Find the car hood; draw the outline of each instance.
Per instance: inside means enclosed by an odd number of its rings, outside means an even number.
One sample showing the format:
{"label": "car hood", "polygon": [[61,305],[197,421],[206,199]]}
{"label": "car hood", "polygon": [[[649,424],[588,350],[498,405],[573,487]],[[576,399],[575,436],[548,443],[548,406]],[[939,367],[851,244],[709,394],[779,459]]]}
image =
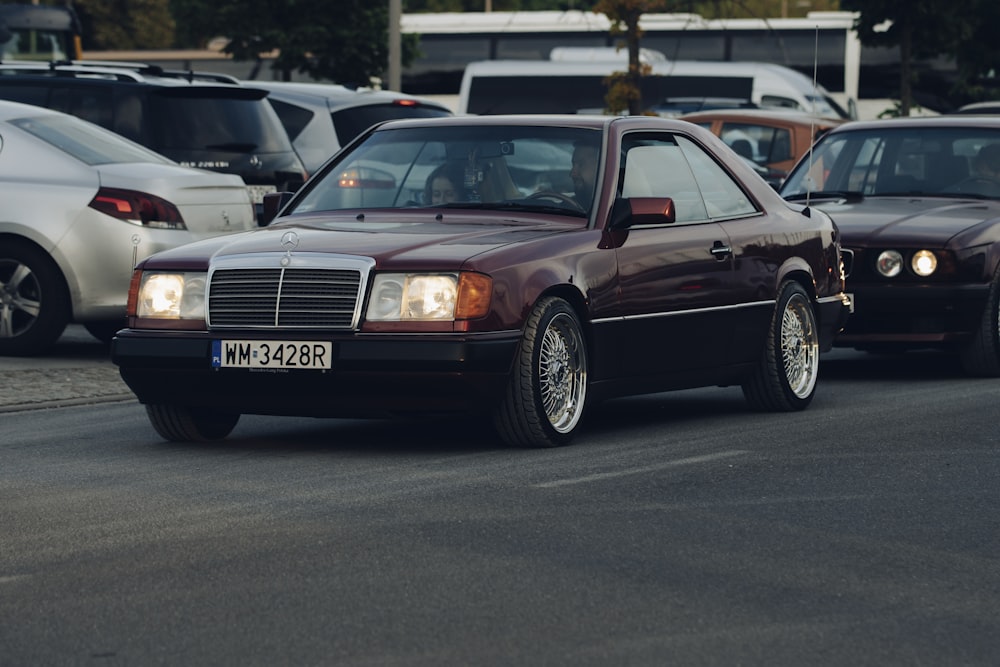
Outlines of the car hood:
{"label": "car hood", "polygon": [[154,265],[183,263],[187,265],[206,264],[214,258],[261,253],[290,253],[300,256],[310,252],[373,257],[379,265],[404,264],[413,267],[436,265],[457,268],[466,260],[482,253],[512,244],[526,242],[554,234],[584,229],[584,222],[578,218],[567,218],[565,222],[535,216],[515,217],[488,212],[446,211],[438,218],[437,211],[406,213],[394,211],[359,214],[329,214],[281,219],[268,227],[254,231],[196,243],[160,253],[152,260]]}
{"label": "car hood", "polygon": [[840,229],[843,245],[873,246],[922,244],[943,246],[957,236],[1000,218],[1000,202],[979,200],[914,197],[868,197],[859,201],[841,200],[834,202],[815,202],[811,205],[830,214]]}

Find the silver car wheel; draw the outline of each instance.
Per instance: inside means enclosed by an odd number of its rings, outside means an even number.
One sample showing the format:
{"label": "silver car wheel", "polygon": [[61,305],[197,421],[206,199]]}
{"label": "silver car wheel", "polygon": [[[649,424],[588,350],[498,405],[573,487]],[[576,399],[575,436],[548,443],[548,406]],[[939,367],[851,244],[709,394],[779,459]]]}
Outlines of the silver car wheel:
{"label": "silver car wheel", "polygon": [[808,396],[812,393],[818,376],[819,362],[819,345],[818,334],[810,305],[804,294],[794,294],[789,300],[783,312],[780,333],[780,346],[786,378],[790,390],[800,399]]}
{"label": "silver car wheel", "polygon": [[26,332],[34,323],[41,311],[41,300],[42,288],[37,277],[28,265],[13,259],[0,259],[0,338],[14,338]]}
{"label": "silver car wheel", "polygon": [[585,355],[581,354],[583,342],[575,323],[567,314],[561,313],[551,320],[543,335],[538,364],[538,379],[543,408],[550,424],[558,433],[567,433],[573,430],[581,417],[586,389],[586,376]]}

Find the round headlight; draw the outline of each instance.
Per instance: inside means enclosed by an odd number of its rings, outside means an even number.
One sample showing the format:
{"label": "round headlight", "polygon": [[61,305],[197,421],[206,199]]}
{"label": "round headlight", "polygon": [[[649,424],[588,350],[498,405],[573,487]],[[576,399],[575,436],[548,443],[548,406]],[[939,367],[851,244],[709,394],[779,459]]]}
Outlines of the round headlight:
{"label": "round headlight", "polygon": [[877,270],[882,275],[890,278],[899,275],[902,270],[903,262],[903,258],[900,252],[893,250],[886,250],[879,254],[877,261]]}
{"label": "round headlight", "polygon": [[911,267],[914,272],[921,277],[925,277],[933,274],[937,267],[937,259],[933,252],[926,250],[919,250],[913,256],[911,262]]}

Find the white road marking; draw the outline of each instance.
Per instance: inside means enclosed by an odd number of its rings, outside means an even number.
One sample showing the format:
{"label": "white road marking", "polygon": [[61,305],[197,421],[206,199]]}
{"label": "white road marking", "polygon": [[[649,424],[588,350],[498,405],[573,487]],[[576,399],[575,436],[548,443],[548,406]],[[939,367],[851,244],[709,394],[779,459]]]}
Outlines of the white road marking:
{"label": "white road marking", "polygon": [[631,475],[653,472],[664,469],[713,461],[747,454],[747,450],[731,450],[717,453],[691,457],[669,461],[660,464],[597,474],[576,478],[557,480],[533,485],[537,488],[553,488],[563,486],[600,481]]}

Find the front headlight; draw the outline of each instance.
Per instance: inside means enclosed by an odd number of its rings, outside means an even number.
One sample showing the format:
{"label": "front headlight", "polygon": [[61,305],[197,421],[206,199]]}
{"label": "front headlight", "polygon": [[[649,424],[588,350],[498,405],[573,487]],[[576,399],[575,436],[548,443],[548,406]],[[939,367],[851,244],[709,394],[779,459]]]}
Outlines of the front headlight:
{"label": "front headlight", "polygon": [[891,278],[899,275],[902,270],[903,264],[903,258],[900,252],[893,250],[885,250],[878,255],[877,262],[877,270],[883,276]]}
{"label": "front headlight", "polygon": [[168,273],[151,272],[142,274],[136,301],[136,316],[143,318],[178,319],[189,319],[204,320],[206,316],[205,310],[206,274],[202,272],[190,272]]}
{"label": "front headlight", "polygon": [[911,268],[918,276],[925,277],[929,276],[934,273],[937,268],[938,262],[937,258],[933,252],[924,249],[916,252],[911,259]]}
{"label": "front headlight", "polygon": [[471,319],[484,316],[488,310],[491,293],[491,281],[486,275],[462,272],[458,273],[395,273],[377,274],[374,278],[366,315],[367,321],[447,321],[459,319]]}

